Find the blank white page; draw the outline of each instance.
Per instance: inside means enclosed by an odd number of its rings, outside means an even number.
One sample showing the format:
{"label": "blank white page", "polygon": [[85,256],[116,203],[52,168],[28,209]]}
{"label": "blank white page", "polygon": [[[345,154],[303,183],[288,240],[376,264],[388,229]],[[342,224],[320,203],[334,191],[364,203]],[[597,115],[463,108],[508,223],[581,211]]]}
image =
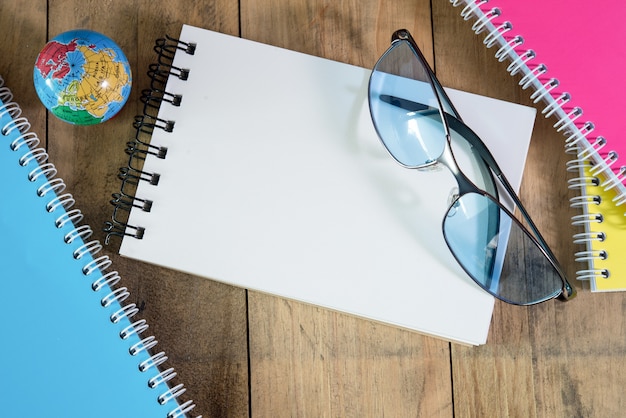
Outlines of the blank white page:
{"label": "blank white page", "polygon": [[[161,174],[158,186],[141,182],[136,196],[154,201],[151,213],[133,209],[128,223],[146,228],[143,239],[124,238],[120,251],[122,255],[237,286],[297,300],[469,344],[485,344],[492,315],[493,298],[475,285],[457,264],[443,240],[441,224],[450,191],[456,184],[447,169],[425,172],[401,168],[384,150],[371,123],[366,96],[370,70],[184,25],[180,40],[198,43],[194,56],[178,51],[173,65],[191,70],[186,82],[170,76],[166,91],[184,96],[180,108],[164,103],[159,112],[160,118],[176,121],[172,134],[156,129],[151,143],[169,148],[166,159],[147,158],[144,170]],[[515,187],[519,187],[535,115],[535,109],[449,89],[450,96],[467,124],[483,138]]]}

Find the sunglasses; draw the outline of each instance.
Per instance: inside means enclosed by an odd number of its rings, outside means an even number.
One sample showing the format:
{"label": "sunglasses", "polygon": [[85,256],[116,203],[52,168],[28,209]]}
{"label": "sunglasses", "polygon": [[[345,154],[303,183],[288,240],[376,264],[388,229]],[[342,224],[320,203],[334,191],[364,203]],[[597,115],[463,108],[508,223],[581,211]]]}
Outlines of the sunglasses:
{"label": "sunglasses", "polygon": [[531,305],[559,297],[565,301],[575,296],[576,290],[567,280],[557,260],[492,155],[479,137],[464,123],[408,31],[399,29],[393,35],[390,47],[377,62],[371,74],[368,89],[370,113],[379,138],[391,156],[403,167],[424,170],[445,167],[452,173],[458,186],[451,191],[447,210],[443,216],[442,231],[449,250],[466,273],[482,288],[500,300],[517,305]]}

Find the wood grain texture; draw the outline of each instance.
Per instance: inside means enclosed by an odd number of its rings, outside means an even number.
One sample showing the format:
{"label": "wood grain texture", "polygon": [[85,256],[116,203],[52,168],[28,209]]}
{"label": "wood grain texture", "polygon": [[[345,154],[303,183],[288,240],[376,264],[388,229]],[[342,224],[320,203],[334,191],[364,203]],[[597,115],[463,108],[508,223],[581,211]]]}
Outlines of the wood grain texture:
{"label": "wood grain texture", "polygon": [[28,118],[33,130],[41,134],[42,145],[45,145],[46,112],[38,98],[33,86],[32,69],[39,51],[47,40],[46,36],[47,14],[46,1],[40,0],[30,2],[26,8],[21,2],[1,0],[0,5],[0,27],[5,32],[0,51],[0,74],[18,100],[24,116]]}
{"label": "wood grain texture", "polygon": [[252,394],[250,399],[254,416],[299,417],[337,416],[346,417],[412,416],[419,417],[452,417],[449,344],[442,341],[319,308],[251,292],[250,297],[250,359]]}
{"label": "wood grain texture", "polygon": [[[182,398],[196,400],[198,413],[208,417],[578,417],[617,417],[626,407],[622,392],[626,384],[626,294],[593,294],[579,288],[579,296],[569,303],[549,302],[529,309],[496,303],[488,344],[477,348],[466,347],[320,308],[230,286],[117,257],[118,241],[105,248],[141,311],[178,374],[177,380],[189,388]],[[177,35],[183,22],[356,65],[371,67],[388,46],[393,29],[409,28],[444,85],[528,105],[528,96],[482,44],[447,0],[210,0],[154,2],[146,0],[64,0],[34,1],[0,0],[0,25],[6,37],[0,45],[0,71],[43,143],[99,240],[105,239],[100,226],[111,216],[110,194],[118,190],[117,169],[126,164],[125,143],[133,137],[132,118],[141,112],[140,91],[148,86],[147,67],[154,59],[153,42],[164,34]],[[60,32],[79,27],[96,30],[111,36],[125,51],[133,69],[134,87],[130,101],[116,118],[100,126],[73,127],[47,115],[37,98],[32,83],[32,65],[45,41]],[[574,274],[571,214],[562,137],[553,131],[552,122],[538,116],[520,195],[571,278]]]}
{"label": "wood grain texture", "polygon": [[[250,329],[250,362],[252,391],[251,402],[253,414],[257,416],[311,417],[326,416],[392,416],[449,417],[452,413],[448,343],[389,327],[355,319],[345,315],[270,296],[250,292],[249,303]],[[420,36],[426,54],[432,57],[432,41],[428,1],[406,1],[384,2],[352,0],[339,2],[322,0],[308,1],[274,0],[263,2],[250,0],[242,2],[242,37],[340,61],[371,68],[382,53],[388,48],[393,31],[404,26]],[[268,390],[254,390],[262,387]]]}

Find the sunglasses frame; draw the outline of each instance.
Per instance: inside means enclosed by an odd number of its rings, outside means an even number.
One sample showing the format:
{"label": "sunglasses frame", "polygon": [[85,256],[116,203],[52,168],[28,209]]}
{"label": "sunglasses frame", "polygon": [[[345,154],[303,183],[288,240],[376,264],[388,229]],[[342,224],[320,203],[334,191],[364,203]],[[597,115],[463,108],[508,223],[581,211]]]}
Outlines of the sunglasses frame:
{"label": "sunglasses frame", "polygon": [[[409,45],[417,58],[426,70],[427,75],[438,103],[438,109],[446,138],[443,151],[437,159],[417,166],[408,166],[397,159],[391,152],[382,138],[379,138],[389,153],[398,163],[406,168],[421,169],[438,164],[442,165],[449,169],[458,183],[458,192],[450,203],[442,222],[442,231],[447,245],[459,264],[474,281],[482,288],[495,297],[508,303],[519,305],[532,305],[556,298],[565,301],[572,299],[576,294],[576,289],[570,284],[557,260],[517,195],[491,153],[483,142],[463,121],[408,30],[400,29],[393,33],[390,46],[381,57],[374,68],[379,64],[394,47],[397,42],[407,41]],[[542,299],[529,302],[519,302],[508,300],[485,287],[473,276],[458,258],[448,242],[443,226],[447,215],[462,196],[469,193],[474,193],[484,196],[496,204],[498,208],[507,214],[537,246],[556,271],[561,279],[562,287],[559,293],[547,296]],[[511,198],[532,231],[532,233],[505,207],[500,202],[497,195],[497,189],[494,184],[495,196],[476,186],[461,170],[456,161],[452,151],[450,130],[450,126],[457,132],[471,145],[488,168],[489,175],[493,182],[493,173],[497,177],[504,189]],[[454,115],[444,111],[444,102]]]}

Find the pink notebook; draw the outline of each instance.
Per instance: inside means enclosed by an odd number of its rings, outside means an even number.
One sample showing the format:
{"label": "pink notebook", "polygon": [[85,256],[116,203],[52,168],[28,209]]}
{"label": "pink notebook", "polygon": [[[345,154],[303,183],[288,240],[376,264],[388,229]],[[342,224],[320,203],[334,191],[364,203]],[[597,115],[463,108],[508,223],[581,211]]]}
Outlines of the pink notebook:
{"label": "pink notebook", "polygon": [[624,125],[626,48],[626,2],[622,0],[600,0],[593,3],[588,0],[450,0],[451,5],[457,7],[462,18],[470,22],[471,29],[483,39],[485,46],[493,51],[496,58],[509,63],[507,71],[517,78],[536,103],[544,102],[543,114],[554,119],[556,129],[564,134],[566,149],[572,156],[567,168],[571,173],[570,188],[578,191],[578,195],[571,200],[571,205],[581,210],[571,221],[580,231],[575,234],[574,240],[580,247],[574,258],[581,263],[578,278],[589,282],[593,291],[626,290],[626,273],[623,268],[621,243],[626,241],[626,219],[624,215],[626,199],[626,132]]}

